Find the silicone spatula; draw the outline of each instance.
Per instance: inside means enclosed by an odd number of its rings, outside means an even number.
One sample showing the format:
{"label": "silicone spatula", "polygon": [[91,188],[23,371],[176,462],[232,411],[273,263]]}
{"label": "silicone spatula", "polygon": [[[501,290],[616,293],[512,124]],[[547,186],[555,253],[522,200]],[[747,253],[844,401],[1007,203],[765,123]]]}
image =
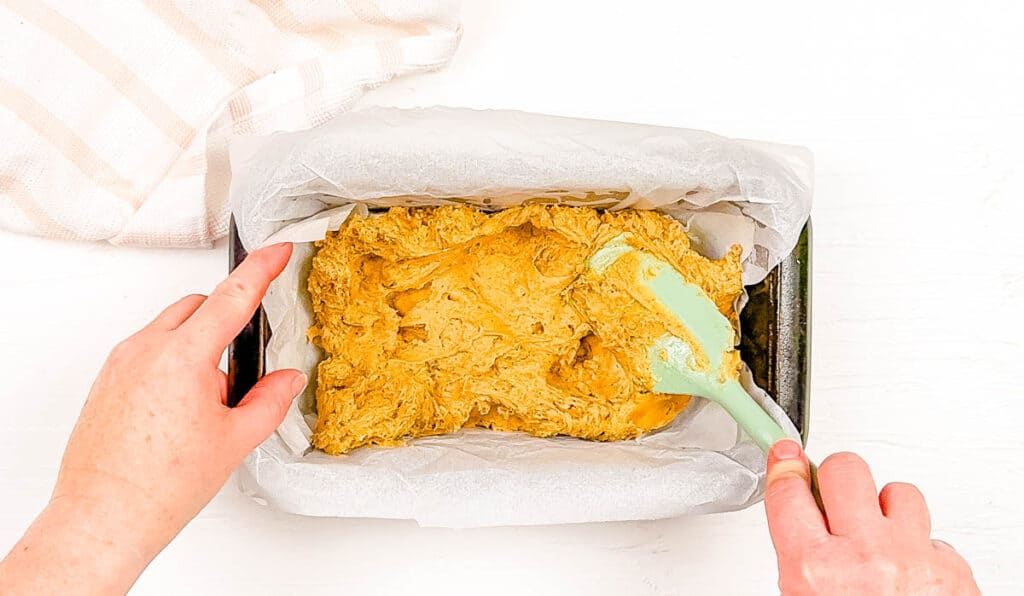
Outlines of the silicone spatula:
{"label": "silicone spatula", "polygon": [[[633,254],[637,259],[630,259],[636,285],[647,290],[689,333],[688,339],[667,334],[657,339],[649,349],[652,376],[655,381],[653,389],[659,393],[697,396],[718,403],[766,454],[774,442],[787,437],[780,425],[765,412],[732,374],[722,374],[722,363],[735,351],[734,328],[700,286],[688,281],[666,262],[633,246],[627,232],[612,239],[593,254],[588,263],[589,267],[600,277],[626,254]],[[812,463],[812,490],[820,506],[815,469]]]}

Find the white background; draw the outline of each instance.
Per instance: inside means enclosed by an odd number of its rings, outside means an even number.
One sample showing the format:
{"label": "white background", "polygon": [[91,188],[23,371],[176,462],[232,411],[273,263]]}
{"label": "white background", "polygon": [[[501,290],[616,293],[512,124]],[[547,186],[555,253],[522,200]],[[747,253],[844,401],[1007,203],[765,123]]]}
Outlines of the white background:
{"label": "white background", "polygon": [[[972,3],[944,9],[938,3],[582,2],[469,0],[464,9],[465,38],[451,66],[440,74],[399,81],[368,96],[366,102],[405,106],[438,104],[511,108],[707,129],[724,134],[807,145],[815,152],[813,396],[810,453],[818,459],[835,450],[856,450],[873,464],[879,484],[896,479],[916,482],[927,495],[935,518],[934,534],[956,545],[970,561],[986,594],[1015,594],[1024,583],[1024,511],[1018,500],[1024,485],[1021,302],[1024,298],[1024,234],[1019,229],[1024,197],[1024,52],[1017,3]],[[298,518],[269,511],[240,496],[231,483],[155,562],[136,585],[137,594],[393,594],[768,594],[775,591],[775,562],[760,507],[733,514],[652,522],[457,531],[422,529],[405,522]],[[227,269],[224,242],[212,250],[136,250],[0,235],[2,323],[0,327],[0,551],[10,547],[48,498],[63,446],[95,373],[109,348],[181,294],[209,290]]]}

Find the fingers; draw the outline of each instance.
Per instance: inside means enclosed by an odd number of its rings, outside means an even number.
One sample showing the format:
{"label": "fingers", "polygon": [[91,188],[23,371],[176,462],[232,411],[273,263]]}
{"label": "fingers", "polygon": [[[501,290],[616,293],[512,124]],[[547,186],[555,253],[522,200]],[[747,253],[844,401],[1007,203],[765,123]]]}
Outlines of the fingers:
{"label": "fingers", "polygon": [[821,497],[824,504],[831,533],[840,536],[855,534],[859,531],[875,527],[882,518],[877,490],[869,468],[864,460],[852,453],[838,453],[826,458],[819,468],[818,475]]}
{"label": "fingers", "polygon": [[290,244],[279,244],[257,250],[249,255],[224,281],[219,284],[206,300],[185,323],[181,325],[181,329],[196,337],[199,345],[208,346],[210,358],[218,359],[225,348],[244,327],[259,305],[270,283],[286,266],[292,250]]}
{"label": "fingers", "polygon": [[810,491],[808,464],[800,444],[790,439],[785,439],[776,443],[769,453],[765,504],[769,528],[775,548],[781,558],[788,552],[808,543],[828,536],[824,518],[821,514]]}
{"label": "fingers", "polygon": [[164,331],[168,331],[176,329],[188,319],[203,303],[207,297],[200,294],[192,294],[181,299],[171,305],[161,312],[147,327],[150,328]]}
{"label": "fingers", "polygon": [[227,406],[228,394],[228,378],[226,373],[219,369],[217,370],[218,376],[218,394],[221,405]]}
{"label": "fingers", "polygon": [[968,596],[980,596],[981,594],[970,566],[954,547],[948,543],[940,540],[931,540],[932,547],[936,550],[943,566],[952,571],[954,578],[950,587],[951,593],[960,594]]}
{"label": "fingers", "polygon": [[931,525],[930,514],[923,495],[917,487],[911,484],[903,483],[890,483],[883,488],[879,495],[879,501],[882,514],[898,526],[915,535],[924,538],[929,538],[931,531]]}
{"label": "fingers", "polygon": [[935,539],[931,540],[932,546],[937,550],[949,553],[953,553],[959,556],[959,554],[953,546],[947,542],[941,540]]}
{"label": "fingers", "polygon": [[307,381],[306,376],[299,371],[292,369],[286,369],[271,373],[261,378],[242,400],[230,413],[234,430],[234,437],[242,453],[248,453],[270,435],[282,421],[293,399],[304,390]]}

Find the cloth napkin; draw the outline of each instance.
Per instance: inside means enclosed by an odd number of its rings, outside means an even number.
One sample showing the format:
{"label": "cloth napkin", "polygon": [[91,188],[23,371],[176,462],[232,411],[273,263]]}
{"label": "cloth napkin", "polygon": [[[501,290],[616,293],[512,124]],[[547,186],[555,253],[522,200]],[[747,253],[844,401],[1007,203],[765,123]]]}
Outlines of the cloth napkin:
{"label": "cloth napkin", "polygon": [[205,246],[227,232],[227,196],[230,179],[227,145],[233,135],[257,135],[315,127],[350,106],[365,90],[400,75],[443,67],[456,49],[461,32],[456,1],[376,0],[90,0],[0,0],[0,228],[63,239],[100,240],[135,246]]}

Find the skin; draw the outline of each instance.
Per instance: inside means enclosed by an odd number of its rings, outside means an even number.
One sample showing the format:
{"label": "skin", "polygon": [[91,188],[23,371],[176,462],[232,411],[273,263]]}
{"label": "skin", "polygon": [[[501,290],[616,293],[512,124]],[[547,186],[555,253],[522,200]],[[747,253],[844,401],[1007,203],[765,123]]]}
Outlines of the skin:
{"label": "skin", "polygon": [[808,461],[799,443],[785,439],[775,444],[770,452],[765,505],[770,532],[778,556],[779,586],[783,595],[852,594],[935,596],[980,594],[969,566],[950,545],[930,538],[931,518],[923,496],[914,485],[902,483],[888,484],[878,493],[868,465],[853,453],[837,453],[826,459],[818,469],[818,478],[825,514],[818,509],[809,487]]}
{"label": "skin", "polygon": [[145,328],[115,347],[93,386],[68,443],[51,501],[0,565],[0,594],[125,594],[145,567],[214,496],[243,458],[278,426],[294,396],[301,392],[306,380],[298,370],[281,370],[265,376],[235,409],[226,408],[226,375],[217,368],[221,354],[256,309],[271,280],[279,274],[291,254],[291,245],[276,245],[255,252],[207,297],[191,295],[170,306]]}
{"label": "skin", "polygon": [[[148,564],[214,496],[245,456],[277,428],[293,398],[303,390],[307,379],[297,370],[282,370],[266,375],[234,410],[226,407],[226,376],[217,368],[221,353],[256,309],[271,280],[281,272],[292,251],[287,243],[256,251],[208,296],[191,295],[170,306],[145,328],[115,347],[97,378],[69,441],[51,501],[0,565],[0,594],[114,594],[127,592]],[[779,559],[780,589],[786,594],[980,595],[966,562],[947,544],[930,540],[930,518],[922,495],[912,484],[890,484],[877,494],[868,466],[854,454],[837,454],[824,461],[818,473],[828,519],[820,513],[809,490],[807,462],[798,442],[778,442],[769,456],[766,504],[770,531]]]}

